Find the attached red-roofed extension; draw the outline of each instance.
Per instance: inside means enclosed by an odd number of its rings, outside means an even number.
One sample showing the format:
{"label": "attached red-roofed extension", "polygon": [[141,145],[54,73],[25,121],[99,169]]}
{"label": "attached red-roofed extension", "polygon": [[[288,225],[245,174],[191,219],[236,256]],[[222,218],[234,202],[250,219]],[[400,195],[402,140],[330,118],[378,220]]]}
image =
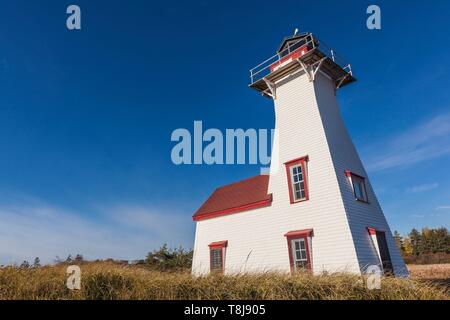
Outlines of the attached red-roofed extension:
{"label": "attached red-roofed extension", "polygon": [[196,212],[193,216],[193,220],[197,221],[240,212],[259,208],[263,207],[270,206],[272,202],[272,195],[267,193],[269,179],[269,175],[259,175],[228,185],[216,189],[212,194]]}

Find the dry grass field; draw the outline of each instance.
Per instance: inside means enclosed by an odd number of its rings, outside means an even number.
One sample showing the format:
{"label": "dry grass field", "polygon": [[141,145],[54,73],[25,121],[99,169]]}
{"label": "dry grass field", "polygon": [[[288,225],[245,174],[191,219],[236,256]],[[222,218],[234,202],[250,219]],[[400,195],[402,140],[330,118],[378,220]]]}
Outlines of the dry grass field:
{"label": "dry grass field", "polygon": [[408,265],[408,269],[412,278],[419,279],[450,279],[450,264],[432,264],[430,265]]}
{"label": "dry grass field", "polygon": [[130,266],[104,262],[86,263],[81,265],[81,290],[69,290],[66,286],[66,265],[60,265],[26,269],[11,267],[0,268],[0,299],[450,299],[448,289],[439,282],[450,277],[450,265],[410,266],[412,277],[408,279],[383,278],[380,290],[368,290],[364,277],[342,274],[315,276],[305,274],[291,275],[272,274],[229,276],[211,276],[195,278],[187,272],[165,272],[153,271],[141,266]]}
{"label": "dry grass field", "polygon": [[411,279],[416,279],[420,281],[425,281],[431,283],[440,287],[447,291],[450,295],[450,264],[431,264],[429,265],[408,265],[408,269],[410,273]]}

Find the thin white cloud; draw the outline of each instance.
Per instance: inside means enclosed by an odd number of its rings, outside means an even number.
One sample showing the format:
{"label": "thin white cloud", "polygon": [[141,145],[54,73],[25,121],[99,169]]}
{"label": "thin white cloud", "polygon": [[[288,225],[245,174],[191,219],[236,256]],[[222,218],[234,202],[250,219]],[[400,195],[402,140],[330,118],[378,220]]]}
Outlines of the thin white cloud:
{"label": "thin white cloud", "polygon": [[190,229],[193,225],[190,215],[173,214],[170,209],[164,210],[154,208],[150,206],[137,205],[133,204],[116,204],[102,209],[103,215],[107,215],[109,219],[121,226],[130,228],[154,235],[161,239],[166,239],[166,242],[172,240],[176,234],[186,236],[187,233],[191,234]]}
{"label": "thin white cloud", "polygon": [[438,210],[450,210],[450,205],[446,205],[442,206],[439,206],[435,209]]}
{"label": "thin white cloud", "polygon": [[407,193],[419,193],[429,191],[437,188],[440,185],[437,183],[431,183],[427,184],[424,184],[411,187],[406,190]]}
{"label": "thin white cloud", "polygon": [[450,113],[437,116],[406,131],[385,141],[376,144],[370,147],[363,152],[367,160],[367,167],[369,171],[379,171],[399,167],[407,166],[431,159],[450,154]]}
{"label": "thin white cloud", "polygon": [[110,216],[104,213],[92,213],[101,219],[83,218],[83,213],[40,203],[34,203],[25,205],[0,205],[0,264],[19,263],[24,260],[32,261],[38,255],[43,263],[50,263],[58,256],[64,259],[69,254],[82,253],[86,259],[95,259],[110,258],[131,260],[144,258],[146,253],[166,243],[172,246],[179,245],[192,248],[193,232],[190,216],[172,215],[168,216],[151,209],[147,209],[143,206],[131,205],[112,206],[109,211],[105,205],[103,209],[111,212]]}
{"label": "thin white cloud", "polygon": [[445,217],[447,212],[441,213],[436,213],[433,212],[429,213],[419,214],[415,214],[409,215],[413,218],[440,218]]}

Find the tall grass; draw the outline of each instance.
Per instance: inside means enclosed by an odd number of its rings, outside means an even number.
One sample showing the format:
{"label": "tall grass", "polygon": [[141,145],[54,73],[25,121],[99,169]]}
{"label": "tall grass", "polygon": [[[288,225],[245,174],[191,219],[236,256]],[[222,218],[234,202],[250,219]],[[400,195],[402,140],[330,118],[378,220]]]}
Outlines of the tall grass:
{"label": "tall grass", "polygon": [[429,264],[427,265],[408,265],[408,269],[410,273],[413,278],[422,279],[431,279],[450,280],[450,264]]}
{"label": "tall grass", "polygon": [[0,268],[0,299],[156,299],[280,299],[286,300],[311,299],[449,299],[448,292],[427,283],[413,280],[389,278],[382,279],[381,290],[368,290],[364,277],[342,274],[315,276],[304,274],[290,275],[271,273],[251,275],[221,276],[217,275],[195,278],[187,272],[166,272],[154,271],[141,267],[102,263],[89,263],[81,265],[81,290],[69,290],[66,286],[66,265],[47,266],[33,269],[22,269],[15,267]]}

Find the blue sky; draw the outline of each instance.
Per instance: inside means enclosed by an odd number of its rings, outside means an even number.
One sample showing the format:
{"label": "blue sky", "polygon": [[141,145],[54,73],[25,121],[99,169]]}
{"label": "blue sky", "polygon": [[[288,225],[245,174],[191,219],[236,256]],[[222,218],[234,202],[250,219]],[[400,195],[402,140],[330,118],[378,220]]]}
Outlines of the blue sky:
{"label": "blue sky", "polygon": [[[450,53],[450,2],[435,0],[431,7],[427,1],[376,1],[382,11],[382,30],[372,31],[366,28],[366,8],[372,1],[285,1],[281,3],[254,1],[203,1],[152,3],[148,1],[79,1],[11,1],[1,4],[0,17],[0,263],[11,263],[39,256],[48,263],[56,256],[81,253],[88,258],[142,258],[146,253],[162,244],[192,246],[195,226],[190,217],[214,188],[259,173],[259,165],[174,166],[171,161],[171,132],[178,127],[192,129],[194,120],[202,120],[204,128],[272,128],[274,124],[273,103],[248,88],[248,69],[273,54],[282,38],[297,28],[314,33],[351,62],[358,82],[341,90],[339,96],[343,117],[359,151],[392,229],[407,232],[413,227],[449,226],[450,213],[450,67],[448,60]],[[66,7],[71,4],[80,5],[82,13],[82,31],[69,31],[66,27]]]}

